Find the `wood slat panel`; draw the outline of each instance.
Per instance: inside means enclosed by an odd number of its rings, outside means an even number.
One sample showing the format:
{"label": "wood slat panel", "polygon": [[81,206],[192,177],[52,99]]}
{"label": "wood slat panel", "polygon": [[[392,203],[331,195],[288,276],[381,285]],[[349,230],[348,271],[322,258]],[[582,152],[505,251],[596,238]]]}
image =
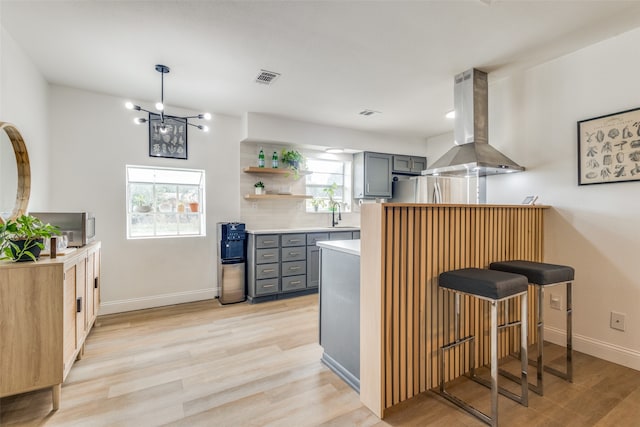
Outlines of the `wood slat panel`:
{"label": "wood slat panel", "polygon": [[[542,260],[543,208],[526,206],[384,204],[378,207],[382,212],[382,223],[387,225],[380,243],[384,264],[380,290],[384,312],[382,316],[383,346],[382,377],[384,383],[381,387],[383,410],[408,399],[437,385],[437,354],[439,347],[453,340],[455,335],[454,324],[455,305],[452,293],[438,289],[437,278],[441,272],[466,267],[487,268],[491,262],[512,259]],[[489,341],[484,332],[488,327],[489,304],[465,296],[461,301],[460,337],[476,334],[476,367],[489,361]],[[468,346],[462,346],[451,351],[446,355],[447,365],[446,379],[450,380],[465,373],[470,367]],[[499,337],[499,350],[502,356],[519,348],[519,332],[515,327],[502,332]],[[499,306],[500,321],[513,321],[520,318],[519,302],[515,299],[510,302],[508,314],[504,303]],[[529,313],[529,328],[530,342],[535,341],[535,326],[532,320],[536,301],[531,286],[528,297],[534,299]]]}

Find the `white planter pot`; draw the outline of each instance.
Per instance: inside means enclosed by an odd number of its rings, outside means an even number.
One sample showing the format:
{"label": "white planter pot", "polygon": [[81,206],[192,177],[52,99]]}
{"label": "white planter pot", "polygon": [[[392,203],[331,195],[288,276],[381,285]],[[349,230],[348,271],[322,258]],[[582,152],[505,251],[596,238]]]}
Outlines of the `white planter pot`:
{"label": "white planter pot", "polygon": [[264,188],[262,187],[255,187],[255,193],[256,195],[260,195],[264,194]]}

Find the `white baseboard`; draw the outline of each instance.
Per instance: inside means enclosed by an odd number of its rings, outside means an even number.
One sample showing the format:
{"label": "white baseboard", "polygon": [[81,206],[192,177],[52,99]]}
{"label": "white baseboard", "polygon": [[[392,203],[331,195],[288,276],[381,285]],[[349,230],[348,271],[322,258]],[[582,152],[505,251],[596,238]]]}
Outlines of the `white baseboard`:
{"label": "white baseboard", "polygon": [[217,289],[202,289],[198,290],[158,295],[130,299],[102,302],[98,314],[104,315],[144,309],[198,301],[212,299],[217,296]]}
{"label": "white baseboard", "polygon": [[[573,336],[573,348],[578,351],[618,364],[640,371],[640,352],[635,350],[629,349],[574,333]],[[563,346],[566,346],[566,333],[564,330],[552,327],[544,327],[544,340]]]}

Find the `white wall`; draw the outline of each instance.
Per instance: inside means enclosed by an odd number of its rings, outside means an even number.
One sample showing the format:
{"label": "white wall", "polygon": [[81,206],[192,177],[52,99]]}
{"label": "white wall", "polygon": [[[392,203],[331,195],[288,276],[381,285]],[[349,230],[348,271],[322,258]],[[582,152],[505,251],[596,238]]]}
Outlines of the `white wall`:
{"label": "white wall", "polygon": [[[50,204],[44,207],[49,210],[94,211],[97,219],[97,237],[103,244],[102,295],[101,314],[211,298],[215,295],[216,277],[216,222],[239,219],[239,147],[241,119],[213,114],[209,134],[190,127],[188,137],[188,160],[152,158],[148,156],[148,127],[134,125],[132,121],[135,113],[124,108],[124,99],[60,86],[52,86],[49,107],[51,118],[51,180],[53,184]],[[126,240],[125,168],[126,164],[204,169],[206,173],[206,206],[207,236],[160,239]],[[170,112],[176,114],[192,113],[169,108]]]}
{"label": "white wall", "polygon": [[[574,288],[574,347],[578,350],[640,370],[640,278],[638,266],[638,213],[640,209],[640,182],[584,186],[577,186],[577,121],[639,107],[640,81],[637,77],[640,70],[640,60],[635,53],[640,42],[640,30],[635,30],[501,80],[489,82],[490,143],[528,169],[523,173],[488,178],[488,203],[519,203],[527,193],[540,195],[539,203],[553,206],[546,215],[545,258],[547,262],[571,265],[577,270]],[[549,293],[561,295],[565,305],[564,286],[548,289],[545,301],[547,339],[560,343],[564,340],[564,318],[560,312],[549,308]],[[624,333],[609,328],[611,311],[625,312],[627,329]],[[434,139],[431,151],[438,151],[449,136],[445,135]]]}
{"label": "white wall", "polygon": [[49,134],[48,130],[49,118],[47,107],[48,91],[48,84],[31,61],[23,52],[4,28],[0,28],[0,121],[12,123],[16,126],[24,138],[30,159],[31,171],[31,194],[29,206],[29,210],[39,210],[48,203],[50,181],[49,176]]}

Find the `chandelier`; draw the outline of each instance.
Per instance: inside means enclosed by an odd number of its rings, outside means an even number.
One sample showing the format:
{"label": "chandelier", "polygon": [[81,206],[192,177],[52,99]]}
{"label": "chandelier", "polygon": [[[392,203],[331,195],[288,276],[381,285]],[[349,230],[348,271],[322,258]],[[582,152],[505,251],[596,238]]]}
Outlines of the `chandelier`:
{"label": "chandelier", "polygon": [[159,132],[164,134],[168,131],[170,126],[166,123],[168,118],[178,120],[195,127],[206,132],[209,130],[208,126],[198,124],[190,123],[188,119],[200,119],[211,120],[211,113],[203,113],[192,116],[170,116],[165,114],[164,99],[164,75],[169,73],[171,69],[167,66],[159,64],[155,65],[155,70],[161,73],[161,100],[155,104],[155,108],[159,113],[154,113],[130,102],[125,102],[125,107],[131,110],[148,112],[150,118],[135,118],[133,123],[142,124],[149,122],[153,119],[155,121],[159,119]]}

